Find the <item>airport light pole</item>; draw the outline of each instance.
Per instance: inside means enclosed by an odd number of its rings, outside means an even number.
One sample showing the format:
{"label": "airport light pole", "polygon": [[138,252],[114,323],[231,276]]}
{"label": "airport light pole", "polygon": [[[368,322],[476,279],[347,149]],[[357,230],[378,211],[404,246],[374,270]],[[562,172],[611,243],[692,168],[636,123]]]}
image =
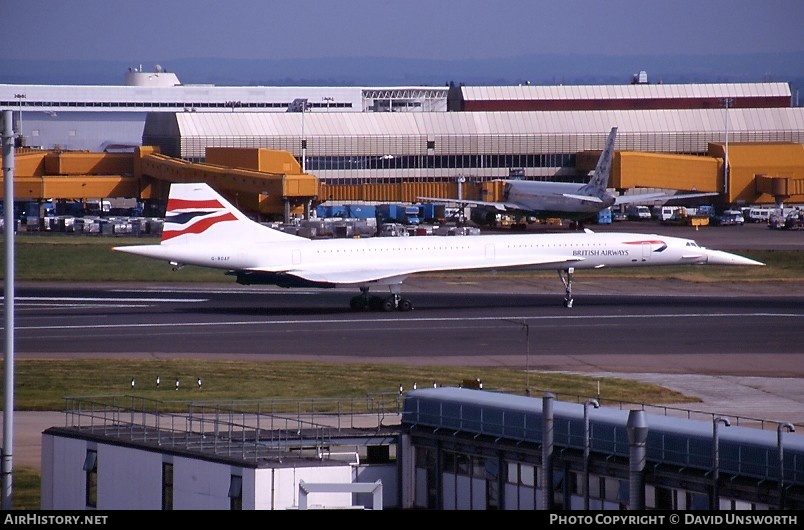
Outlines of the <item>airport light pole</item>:
{"label": "airport light pole", "polygon": [[306,152],[307,142],[305,136],[305,113],[309,106],[307,98],[295,98],[288,106],[288,112],[301,112],[301,167],[302,173],[306,173]]}
{"label": "airport light pole", "polygon": [[22,128],[22,100],[27,99],[27,94],[23,93],[15,93],[14,98],[18,101],[19,107],[19,114],[18,125],[17,136],[19,140],[19,145],[23,145],[23,137],[24,139]]}
{"label": "airport light pole", "polygon": [[14,148],[14,134],[12,128],[12,110],[2,111],[2,166],[4,185],[5,276],[4,289],[5,335],[3,421],[2,458],[0,473],[2,488],[2,498],[0,503],[3,511],[7,512],[11,510],[13,486],[13,437],[14,415],[14,361],[15,325],[14,321],[15,305],[15,266],[14,243],[15,239],[14,200],[14,169],[15,165]]}
{"label": "airport light pole", "polygon": [[302,162],[302,173],[305,174],[306,172],[306,155],[307,141],[305,137],[304,127],[305,115],[308,106],[307,99],[303,99],[301,103],[301,140]]}
{"label": "airport light pole", "polygon": [[526,396],[530,396],[529,377],[529,361],[530,351],[529,330],[529,326],[525,320],[518,321],[514,320],[503,319],[509,322],[520,325],[525,332],[525,357],[526,355],[525,364],[525,374],[526,378],[525,391]]}
{"label": "airport light pole", "polygon": [[463,185],[466,181],[465,175],[459,175],[457,179],[457,191],[459,204],[458,205],[458,222],[459,226],[464,226],[464,206],[462,206],[461,202],[463,199]]}
{"label": "airport light pole", "polygon": [[[723,187],[724,195],[728,194],[729,190],[729,178],[728,141],[728,133],[729,129],[728,112],[729,107],[734,105],[735,98],[726,97],[721,99],[721,103],[725,106],[725,129],[724,152],[724,183]],[[728,201],[728,196],[726,198]]]}
{"label": "airport light pole", "polygon": [[777,427],[777,440],[778,458],[779,476],[778,480],[779,498],[779,509],[783,511],[785,502],[784,495],[784,467],[782,434],[785,429],[789,432],[795,432],[795,429],[792,423],[787,422],[785,423],[780,423]]}
{"label": "airport light pole", "polygon": [[712,466],[712,493],[710,501],[710,510],[719,510],[719,442],[718,425],[722,423],[726,427],[730,427],[730,422],[727,418],[718,416],[713,419]]}
{"label": "airport light pole", "polygon": [[590,498],[589,489],[590,482],[589,477],[590,438],[589,407],[599,408],[599,402],[594,399],[587,399],[584,403],[583,415],[584,427],[584,442],[583,465],[584,487],[584,510],[589,510],[589,502]]}
{"label": "airport light pole", "polygon": [[526,380],[525,391],[526,395],[530,395],[529,380],[529,359],[530,353],[529,330],[529,326],[523,319],[522,326],[525,330],[526,346],[526,368],[525,372],[526,376]]}

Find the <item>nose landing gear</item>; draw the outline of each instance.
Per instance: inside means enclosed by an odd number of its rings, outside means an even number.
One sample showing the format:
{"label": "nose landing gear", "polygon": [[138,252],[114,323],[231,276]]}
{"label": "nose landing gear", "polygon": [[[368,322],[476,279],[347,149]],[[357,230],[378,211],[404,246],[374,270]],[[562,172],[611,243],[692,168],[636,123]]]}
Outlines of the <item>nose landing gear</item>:
{"label": "nose landing gear", "polygon": [[561,280],[565,287],[564,307],[571,308],[573,307],[572,289],[572,277],[574,272],[574,268],[570,267],[565,270],[558,270],[558,273]]}

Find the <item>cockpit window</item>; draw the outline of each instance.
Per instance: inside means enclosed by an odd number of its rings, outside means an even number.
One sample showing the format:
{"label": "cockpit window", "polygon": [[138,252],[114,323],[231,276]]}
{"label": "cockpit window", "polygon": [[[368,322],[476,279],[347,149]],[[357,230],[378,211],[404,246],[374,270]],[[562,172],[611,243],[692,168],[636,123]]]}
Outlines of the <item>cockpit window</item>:
{"label": "cockpit window", "polygon": [[696,242],[692,241],[688,241],[686,244],[686,246],[691,247],[698,247],[698,245]]}

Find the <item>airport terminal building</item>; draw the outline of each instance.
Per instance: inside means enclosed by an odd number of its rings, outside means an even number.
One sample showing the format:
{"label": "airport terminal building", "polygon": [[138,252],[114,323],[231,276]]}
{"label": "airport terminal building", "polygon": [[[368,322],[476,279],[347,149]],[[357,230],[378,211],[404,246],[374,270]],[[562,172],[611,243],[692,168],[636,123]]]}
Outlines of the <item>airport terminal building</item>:
{"label": "airport terminal building", "polygon": [[300,109],[303,101],[305,113],[406,112],[446,112],[448,87],[328,87],[308,86],[288,87],[183,85],[176,74],[157,66],[150,73],[140,66],[126,71],[123,85],[16,85],[0,84],[0,109],[14,111],[14,130],[19,136],[18,145],[50,150],[79,151],[113,151],[141,144],[146,115],[151,112],[224,113],[282,113]]}
{"label": "airport terminal building", "polygon": [[[323,186],[317,201],[411,202],[417,195],[498,201],[499,189],[488,183],[506,178],[585,182],[611,127],[619,127],[616,149],[620,154],[612,171],[611,187],[623,193],[633,188],[689,190],[721,193],[723,205],[804,202],[801,147],[804,143],[804,108],[793,106],[788,83],[693,84],[681,85],[638,83],[608,86],[386,87],[225,87],[181,84],[176,76],[161,69],[146,73],[140,66],[126,73],[126,86],[44,86],[0,85],[0,108],[12,111],[20,144],[62,151],[116,151],[141,145],[158,147],[162,154],[190,162],[205,162],[207,147],[286,150],[298,160],[302,173],[313,174]],[[756,174],[767,180],[756,186]]]}

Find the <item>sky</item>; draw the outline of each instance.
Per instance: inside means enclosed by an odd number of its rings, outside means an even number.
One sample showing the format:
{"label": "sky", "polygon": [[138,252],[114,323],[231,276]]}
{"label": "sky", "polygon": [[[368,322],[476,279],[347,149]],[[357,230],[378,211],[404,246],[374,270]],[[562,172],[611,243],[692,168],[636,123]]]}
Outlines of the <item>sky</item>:
{"label": "sky", "polygon": [[209,58],[266,59],[354,57],[382,57],[455,60],[460,59],[488,59],[537,54],[597,54],[601,55],[759,53],[804,52],[804,0],[609,0],[603,1],[545,0],[405,0],[336,0],[330,1],[212,0],[72,0],[0,0],[4,45],[0,46],[0,58],[30,60],[118,60],[133,64],[146,59]]}

